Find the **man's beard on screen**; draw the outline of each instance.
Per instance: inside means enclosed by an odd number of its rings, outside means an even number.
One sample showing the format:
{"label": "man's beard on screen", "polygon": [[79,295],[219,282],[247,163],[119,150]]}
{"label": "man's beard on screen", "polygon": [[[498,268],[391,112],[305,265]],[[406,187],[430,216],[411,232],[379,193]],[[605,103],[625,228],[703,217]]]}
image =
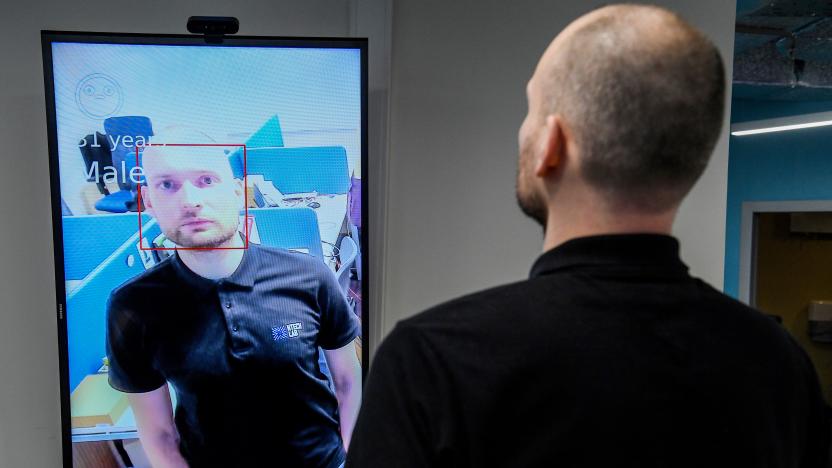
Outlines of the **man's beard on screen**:
{"label": "man's beard on screen", "polygon": [[[182,228],[178,227],[171,233],[166,233],[167,237],[180,247],[191,248],[216,248],[224,245],[236,235],[239,227],[239,221],[235,217],[236,222],[225,224],[215,220],[218,231],[213,235],[209,237],[196,240],[193,239],[202,235],[202,232],[195,233],[188,235],[182,232]],[[197,216],[187,216],[191,218]]]}

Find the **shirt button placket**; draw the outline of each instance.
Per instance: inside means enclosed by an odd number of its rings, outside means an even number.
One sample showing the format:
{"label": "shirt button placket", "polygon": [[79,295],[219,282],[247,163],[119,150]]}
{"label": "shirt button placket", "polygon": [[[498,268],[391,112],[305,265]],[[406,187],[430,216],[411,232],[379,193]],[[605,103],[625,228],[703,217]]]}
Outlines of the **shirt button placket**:
{"label": "shirt button placket", "polygon": [[228,298],[224,299],[224,304],[226,311],[226,315],[227,321],[231,324],[231,328],[233,332],[237,332],[239,329],[238,325],[235,322],[233,316],[231,312],[233,306],[231,301]]}

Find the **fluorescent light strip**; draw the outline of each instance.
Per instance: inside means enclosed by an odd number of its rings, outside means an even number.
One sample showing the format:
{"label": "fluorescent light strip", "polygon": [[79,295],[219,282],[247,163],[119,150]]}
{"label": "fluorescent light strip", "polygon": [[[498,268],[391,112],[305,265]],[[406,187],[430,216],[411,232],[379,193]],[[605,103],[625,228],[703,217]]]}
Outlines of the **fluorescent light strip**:
{"label": "fluorescent light strip", "polygon": [[739,136],[750,135],[767,133],[785,131],[807,128],[819,127],[832,125],[832,120],[824,120],[826,121],[821,121],[797,124],[768,127],[748,130],[733,131],[730,135]]}

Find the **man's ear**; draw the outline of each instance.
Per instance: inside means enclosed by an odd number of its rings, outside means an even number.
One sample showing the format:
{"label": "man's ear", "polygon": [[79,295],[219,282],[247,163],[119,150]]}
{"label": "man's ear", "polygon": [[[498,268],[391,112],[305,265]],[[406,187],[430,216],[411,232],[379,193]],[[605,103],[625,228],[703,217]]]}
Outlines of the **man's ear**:
{"label": "man's ear", "polygon": [[535,167],[535,174],[539,177],[545,177],[562,167],[566,156],[565,152],[567,147],[567,134],[563,120],[558,114],[551,114],[546,117],[540,141],[542,146]]}
{"label": "man's ear", "polygon": [[150,214],[155,217],[153,210],[152,204],[148,193],[148,189],[146,185],[140,185],[139,187],[141,199],[145,209]]}

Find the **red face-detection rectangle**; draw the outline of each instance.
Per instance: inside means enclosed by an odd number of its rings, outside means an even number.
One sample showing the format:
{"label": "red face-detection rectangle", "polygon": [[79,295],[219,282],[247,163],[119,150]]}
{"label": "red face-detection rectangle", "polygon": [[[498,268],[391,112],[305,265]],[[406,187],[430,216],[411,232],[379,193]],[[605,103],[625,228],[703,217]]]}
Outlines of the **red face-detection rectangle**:
{"label": "red face-detection rectangle", "polygon": [[[139,232],[139,247],[141,251],[180,250],[227,250],[248,249],[249,245],[250,220],[248,214],[248,197],[247,174],[246,163],[247,157],[245,144],[179,144],[167,143],[158,145],[148,144],[141,147],[144,148],[155,146],[176,147],[237,147],[242,148],[243,156],[243,176],[244,198],[244,246],[242,247],[177,247],[173,248],[159,247],[144,247],[142,240],[144,239],[142,228],[142,210],[141,189],[138,190],[137,197]],[[136,167],[140,167],[139,154],[139,145],[135,146]]]}

